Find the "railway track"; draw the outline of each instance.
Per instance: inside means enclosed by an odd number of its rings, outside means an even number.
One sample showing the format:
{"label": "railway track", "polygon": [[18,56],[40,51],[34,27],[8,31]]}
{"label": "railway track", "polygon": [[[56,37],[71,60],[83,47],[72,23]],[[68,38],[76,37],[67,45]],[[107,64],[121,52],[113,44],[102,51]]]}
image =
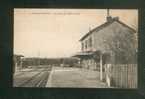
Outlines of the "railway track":
{"label": "railway track", "polygon": [[32,69],[34,70],[25,71],[21,71],[20,73],[13,75],[17,77],[25,74],[25,72],[30,72],[37,71],[37,69]]}
{"label": "railway track", "polygon": [[45,69],[43,69],[39,71],[39,72],[28,78],[19,78],[22,80],[17,81],[15,85],[17,87],[45,87],[45,85],[47,82],[49,74],[51,69],[49,68]]}

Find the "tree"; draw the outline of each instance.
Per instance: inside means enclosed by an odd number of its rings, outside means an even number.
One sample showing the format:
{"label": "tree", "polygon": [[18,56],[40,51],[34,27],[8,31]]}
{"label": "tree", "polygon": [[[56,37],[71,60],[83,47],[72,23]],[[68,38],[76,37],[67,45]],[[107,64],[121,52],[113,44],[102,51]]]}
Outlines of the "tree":
{"label": "tree", "polygon": [[113,56],[114,54],[115,59],[114,59],[115,61],[113,62],[118,63],[132,63],[136,61],[136,44],[135,46],[136,42],[136,39],[134,33],[128,29],[114,28],[113,31],[114,31],[114,35],[113,35],[109,37],[104,41],[104,45],[106,49],[107,50],[111,52],[112,52]]}

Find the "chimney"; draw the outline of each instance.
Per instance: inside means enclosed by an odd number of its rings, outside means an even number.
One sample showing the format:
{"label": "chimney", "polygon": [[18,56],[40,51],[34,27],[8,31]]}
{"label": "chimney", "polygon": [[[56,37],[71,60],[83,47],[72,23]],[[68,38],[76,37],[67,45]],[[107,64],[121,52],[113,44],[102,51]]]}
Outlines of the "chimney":
{"label": "chimney", "polygon": [[107,22],[111,22],[113,19],[111,16],[107,16]]}
{"label": "chimney", "polygon": [[119,20],[119,17],[114,17],[114,20]]}

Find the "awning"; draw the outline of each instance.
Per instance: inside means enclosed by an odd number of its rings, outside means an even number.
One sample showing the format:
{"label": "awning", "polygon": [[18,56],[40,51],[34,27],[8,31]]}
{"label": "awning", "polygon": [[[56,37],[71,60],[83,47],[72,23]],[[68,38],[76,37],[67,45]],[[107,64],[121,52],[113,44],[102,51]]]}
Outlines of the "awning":
{"label": "awning", "polygon": [[81,58],[92,57],[94,53],[95,52],[79,52],[77,53],[73,56],[71,57],[77,57]]}

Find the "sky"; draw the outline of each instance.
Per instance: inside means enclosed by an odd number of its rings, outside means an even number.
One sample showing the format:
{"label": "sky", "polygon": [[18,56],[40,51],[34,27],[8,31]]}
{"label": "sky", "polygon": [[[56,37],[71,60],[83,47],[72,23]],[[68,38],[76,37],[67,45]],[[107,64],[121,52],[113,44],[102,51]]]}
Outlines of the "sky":
{"label": "sky", "polygon": [[[20,54],[25,56],[26,57],[45,57],[49,58],[64,57],[69,57],[80,51],[81,47],[79,40],[80,38],[86,34],[89,30],[94,28],[106,22],[107,10],[105,9],[20,9],[16,8],[18,9],[14,9],[14,54]],[[109,10],[110,16],[114,17],[118,16],[120,21],[124,22],[126,24],[135,29],[137,29],[138,23],[138,10],[134,9],[132,10],[122,9],[124,10],[115,9],[111,9]]]}

